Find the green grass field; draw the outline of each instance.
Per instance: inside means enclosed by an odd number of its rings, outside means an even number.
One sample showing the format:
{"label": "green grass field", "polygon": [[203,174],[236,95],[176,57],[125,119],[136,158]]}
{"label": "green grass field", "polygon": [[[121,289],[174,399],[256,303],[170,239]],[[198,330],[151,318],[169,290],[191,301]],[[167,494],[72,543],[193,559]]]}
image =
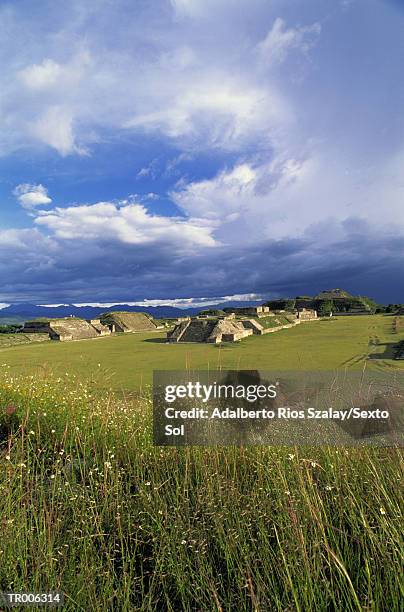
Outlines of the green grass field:
{"label": "green grass field", "polygon": [[163,344],[161,334],[135,334],[67,343],[50,342],[0,349],[0,401],[0,591],[46,591],[60,589],[65,593],[67,612],[152,612],[236,612],[401,611],[404,592],[402,577],[403,547],[402,485],[403,467],[401,449],[385,448],[274,447],[180,448],[153,447],[151,441],[151,401],[148,387],[153,369],[213,368],[304,369],[363,368],[365,360],[368,368],[403,370],[404,363],[392,360],[392,348],[403,337],[393,329],[393,317],[373,316],[304,323],[294,328],[224,346]]}
{"label": "green grass field", "polygon": [[[57,375],[64,375],[66,371],[84,377],[95,377],[103,386],[132,391],[151,383],[153,369],[239,369],[330,370],[344,367],[361,369],[366,359],[368,367],[404,369],[404,363],[392,360],[393,348],[404,335],[395,331],[395,317],[376,315],[372,316],[344,317],[303,323],[297,327],[261,336],[251,336],[240,342],[224,344],[220,346],[204,344],[165,344],[165,333],[140,333],[120,335],[90,340],[60,343],[51,341],[37,345],[24,345],[0,349],[0,363],[10,365],[14,373],[34,373],[53,372]],[[379,358],[367,360],[368,354]]]}

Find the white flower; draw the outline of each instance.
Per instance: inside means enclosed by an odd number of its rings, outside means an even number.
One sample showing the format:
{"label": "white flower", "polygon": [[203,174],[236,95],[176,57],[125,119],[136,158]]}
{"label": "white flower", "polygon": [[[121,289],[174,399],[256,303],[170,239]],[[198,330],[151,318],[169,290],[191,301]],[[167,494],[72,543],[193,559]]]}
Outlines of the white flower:
{"label": "white flower", "polygon": [[381,508],[379,509],[381,514],[384,515],[386,514],[386,512],[384,508],[383,507],[379,507]]}

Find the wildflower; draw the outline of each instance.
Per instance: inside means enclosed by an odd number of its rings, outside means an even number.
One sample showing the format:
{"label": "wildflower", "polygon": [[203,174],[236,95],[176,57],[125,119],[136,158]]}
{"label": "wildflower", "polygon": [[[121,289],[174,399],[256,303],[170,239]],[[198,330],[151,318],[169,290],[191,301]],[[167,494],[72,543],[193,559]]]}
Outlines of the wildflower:
{"label": "wildflower", "polygon": [[10,455],[6,455],[6,457],[5,457],[7,461],[10,461]]}
{"label": "wildflower", "polygon": [[182,540],[181,543],[183,545],[184,545],[188,542],[186,540]]}
{"label": "wildflower", "polygon": [[380,514],[385,515],[386,513],[385,509],[382,507],[380,507]]}
{"label": "wildflower", "polygon": [[113,466],[112,465],[109,461],[105,462],[104,461],[104,466],[108,469],[109,469]]}
{"label": "wildflower", "polygon": [[52,428],[51,433],[54,434],[55,432],[54,428],[53,430]]}
{"label": "wildflower", "polygon": [[55,477],[55,474],[53,474],[49,477],[52,479],[56,478]]}
{"label": "wildflower", "polygon": [[288,458],[289,460],[293,460],[295,458],[295,454],[288,454]]}
{"label": "wildflower", "polygon": [[29,433],[31,435],[35,435],[35,432],[32,430],[30,430]]}
{"label": "wildflower", "polygon": [[151,482],[149,481],[145,483],[146,486],[150,486],[151,484]]}

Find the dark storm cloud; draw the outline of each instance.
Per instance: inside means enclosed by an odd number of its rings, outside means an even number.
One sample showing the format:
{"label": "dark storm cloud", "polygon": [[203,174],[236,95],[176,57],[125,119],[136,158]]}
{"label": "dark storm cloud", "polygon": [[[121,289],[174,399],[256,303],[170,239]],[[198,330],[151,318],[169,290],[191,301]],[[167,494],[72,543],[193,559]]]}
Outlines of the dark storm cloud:
{"label": "dark storm cloud", "polygon": [[58,301],[68,302],[83,301],[117,301],[149,298],[204,297],[245,293],[259,293],[269,295],[291,295],[314,293],[323,288],[340,286],[357,293],[369,294],[379,300],[397,301],[404,290],[404,238],[373,232],[365,226],[340,241],[322,245],[313,240],[267,241],[239,248],[222,246],[192,254],[178,254],[172,245],[156,243],[153,248],[107,241],[92,242],[54,239],[38,239],[38,232],[33,232],[31,245],[25,236],[25,251],[8,244],[6,260],[3,256],[0,267],[1,301],[34,301],[42,303]]}

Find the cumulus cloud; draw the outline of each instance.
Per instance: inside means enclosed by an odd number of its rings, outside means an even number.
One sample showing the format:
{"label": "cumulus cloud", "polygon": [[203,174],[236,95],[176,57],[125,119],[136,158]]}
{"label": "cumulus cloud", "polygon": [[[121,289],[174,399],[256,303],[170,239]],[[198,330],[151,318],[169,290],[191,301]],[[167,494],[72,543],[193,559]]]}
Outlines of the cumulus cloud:
{"label": "cumulus cloud", "polygon": [[[27,145],[31,141],[44,144],[54,149],[62,156],[73,154],[83,154],[87,152],[86,147],[78,143],[74,127],[75,122],[81,118],[86,106],[82,106],[85,83],[91,78],[92,57],[86,49],[79,49],[72,53],[66,61],[57,61],[51,57],[45,57],[41,62],[28,64],[13,75],[12,85],[9,89],[9,95],[11,99],[18,96],[18,115],[15,117],[15,111],[10,113],[10,117],[13,121],[19,119],[20,126],[14,126],[15,136],[23,139]],[[24,130],[21,134],[21,126]]]}
{"label": "cumulus cloud", "polygon": [[236,166],[228,171],[222,171],[215,178],[184,184],[180,190],[171,192],[172,199],[184,210],[189,214],[203,215],[208,218],[227,220],[232,220],[249,206],[249,202],[256,180],[256,170],[247,163]]}
{"label": "cumulus cloud", "polygon": [[33,209],[38,206],[45,205],[49,205],[53,200],[48,196],[48,192],[46,188],[41,184],[35,185],[25,183],[17,186],[14,190],[14,194],[17,198],[23,208],[28,209]]}
{"label": "cumulus cloud", "polygon": [[203,219],[195,218],[164,217],[157,215],[151,215],[143,205],[125,201],[119,204],[107,202],[101,202],[91,205],[72,206],[65,208],[56,208],[50,211],[42,211],[35,221],[37,225],[49,229],[58,238],[77,241],[118,242],[131,245],[172,244],[176,246],[177,251],[196,250],[202,247],[214,247],[216,242],[212,234],[214,225]]}
{"label": "cumulus cloud", "polygon": [[[232,243],[242,244],[267,239],[285,239],[318,233],[317,239],[324,243],[341,240],[346,237],[346,227],[340,224],[350,218],[362,219],[374,227],[385,227],[388,231],[404,233],[404,213],[402,207],[404,188],[399,178],[398,167],[401,154],[393,161],[388,159],[383,165],[359,172],[348,171],[345,163],[337,159],[333,151],[315,147],[300,158],[289,158],[283,155],[276,156],[270,162],[244,163],[220,172],[214,178],[184,183],[170,193],[174,202],[188,214],[202,216],[219,221],[216,236],[227,244]],[[389,207],[381,207],[380,202],[387,198]],[[321,233],[316,230],[322,224]]]}

